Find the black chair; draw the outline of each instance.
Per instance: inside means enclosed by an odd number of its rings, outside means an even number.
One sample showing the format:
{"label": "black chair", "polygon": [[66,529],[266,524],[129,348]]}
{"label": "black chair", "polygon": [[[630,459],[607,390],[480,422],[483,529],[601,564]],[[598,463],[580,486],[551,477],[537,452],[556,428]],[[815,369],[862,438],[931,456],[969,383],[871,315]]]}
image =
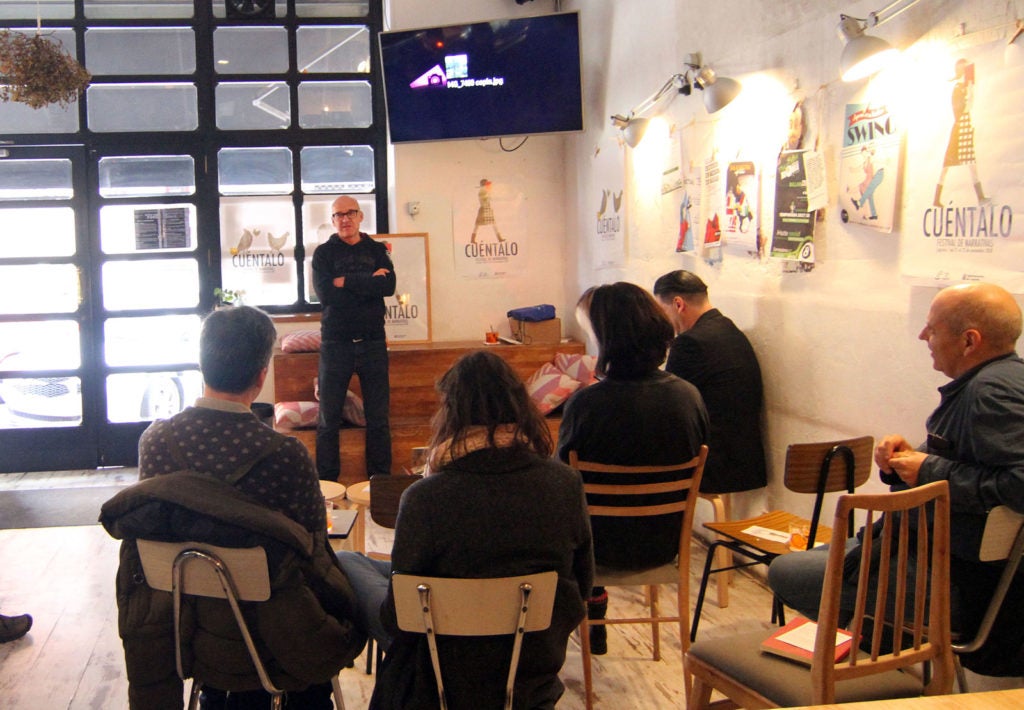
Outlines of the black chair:
{"label": "black chair", "polygon": [[[783,485],[794,492],[815,494],[812,518],[808,520],[784,511],[771,511],[755,518],[732,521],[705,522],[704,527],[719,535],[709,546],[690,633],[691,641],[695,641],[708,582],[712,574],[762,564],[767,565],[778,556],[789,553],[789,529],[792,524],[806,525],[809,531],[806,547],[810,549],[818,538],[829,539],[832,531],[819,523],[825,493],[841,491],[852,493],[869,478],[874,439],[870,435],[852,439],[789,445],[787,451]],[[717,551],[721,546],[751,561],[713,568]],[[784,610],[781,601],[773,597],[772,622],[785,623]],[[855,534],[852,513],[848,525],[848,536]]]}

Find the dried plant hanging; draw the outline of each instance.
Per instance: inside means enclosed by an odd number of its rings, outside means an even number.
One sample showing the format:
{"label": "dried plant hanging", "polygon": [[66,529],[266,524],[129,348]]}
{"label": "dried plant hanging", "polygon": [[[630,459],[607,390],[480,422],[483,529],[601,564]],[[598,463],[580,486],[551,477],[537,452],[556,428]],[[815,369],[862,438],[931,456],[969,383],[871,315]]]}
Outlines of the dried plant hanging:
{"label": "dried plant hanging", "polygon": [[76,100],[78,96],[89,84],[91,76],[79,63],[58,45],[37,32],[34,36],[4,29],[0,34],[0,102],[16,101],[37,109],[55,103],[65,107]]}

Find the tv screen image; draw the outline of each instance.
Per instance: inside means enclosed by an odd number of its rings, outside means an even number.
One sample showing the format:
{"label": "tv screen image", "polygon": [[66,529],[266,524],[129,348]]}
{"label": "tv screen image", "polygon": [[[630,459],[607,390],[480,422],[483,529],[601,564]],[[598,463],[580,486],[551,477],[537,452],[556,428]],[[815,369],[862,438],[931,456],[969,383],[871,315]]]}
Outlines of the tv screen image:
{"label": "tv screen image", "polygon": [[583,126],[578,12],[556,14],[381,33],[379,35],[391,142],[395,143],[581,131]]}

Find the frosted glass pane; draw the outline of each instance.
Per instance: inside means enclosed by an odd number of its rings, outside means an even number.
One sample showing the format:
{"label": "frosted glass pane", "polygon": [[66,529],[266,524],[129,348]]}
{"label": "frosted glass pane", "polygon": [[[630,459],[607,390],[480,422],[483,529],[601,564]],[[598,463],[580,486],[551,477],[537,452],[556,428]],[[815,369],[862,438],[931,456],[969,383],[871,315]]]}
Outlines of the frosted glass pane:
{"label": "frosted glass pane", "polygon": [[218,156],[219,189],[222,195],[292,194],[293,189],[292,162],[291,149],[283,148],[226,148],[219,151]]}
{"label": "frosted glass pane", "polygon": [[198,127],[197,93],[194,84],[176,83],[158,84],[93,84],[87,89],[88,125],[91,130],[102,132],[178,131],[193,131]]}
{"label": "frosted glass pane", "polygon": [[116,0],[85,0],[84,5],[86,18],[152,19],[189,18],[193,16],[194,0],[152,0],[148,1]]}
{"label": "frosted glass pane", "polygon": [[38,16],[42,20],[52,19],[74,18],[74,0],[45,0],[41,2],[37,0],[4,0],[0,5],[0,19],[36,20]]}
{"label": "frosted glass pane", "polygon": [[71,160],[65,159],[13,159],[0,161],[0,201],[11,201],[32,199],[39,200],[65,200],[73,197]]}
{"label": "frosted glass pane", "polygon": [[160,252],[176,251],[181,252],[195,251],[196,245],[196,207],[191,204],[128,205],[106,205],[100,209],[100,241],[103,252],[109,254]]}
{"label": "frosted glass pane", "polygon": [[198,365],[200,317],[192,315],[125,318],[113,318],[105,321],[105,362],[111,366],[160,365],[189,363]]}
{"label": "frosted glass pane", "polygon": [[288,32],[282,27],[222,27],[214,30],[214,50],[215,70],[222,74],[270,73],[285,73],[288,68]]}
{"label": "frosted glass pane", "polygon": [[48,208],[20,208],[0,209],[0,258],[52,257],[71,256],[76,252],[74,210],[69,207],[50,207]]}
{"label": "frosted glass pane", "polygon": [[35,134],[76,133],[79,129],[79,109],[77,99],[64,108],[55,103],[42,108],[34,109],[25,104],[12,101],[0,104],[0,125],[4,134]]}
{"label": "frosted glass pane", "polygon": [[112,422],[150,421],[160,418],[168,418],[192,404],[202,393],[202,376],[197,370],[143,373],[128,373],[111,375],[107,379],[107,419]]}
{"label": "frosted glass pane", "polygon": [[300,72],[319,73],[337,72],[342,73],[368,73],[370,69],[370,36],[367,26],[317,26],[315,27],[300,27],[296,32],[297,46],[297,62]]}
{"label": "frosted glass pane", "polygon": [[222,198],[220,210],[221,252],[221,278],[224,289],[244,291],[243,302],[249,305],[288,305],[297,301],[297,272],[294,254],[296,228],[292,201],[290,197],[257,198]]}
{"label": "frosted glass pane", "polygon": [[102,268],[103,305],[109,310],[182,308],[198,306],[199,287],[198,264],[194,259],[162,259],[149,261],[121,261],[105,263]]}
{"label": "frosted glass pane", "polygon": [[375,188],[374,157],[372,146],[320,146],[303,148],[300,153],[302,189],[303,193],[337,193],[370,192]]}
{"label": "frosted glass pane", "polygon": [[169,195],[190,195],[195,193],[195,171],[193,158],[187,155],[169,156],[148,156],[122,156],[101,158],[99,162],[99,191],[101,196],[108,198]]}
{"label": "frosted glass pane", "polygon": [[[302,208],[303,229],[305,253],[304,265],[305,279],[305,300],[317,304],[318,300],[312,285],[312,253],[319,244],[326,242],[335,231],[330,216],[332,203],[337,195],[318,197],[309,197],[305,199]],[[376,197],[371,194],[350,194],[357,201],[364,216],[360,227],[361,231],[371,234],[376,234]]]}
{"label": "frosted glass pane", "polygon": [[299,123],[301,128],[360,128],[369,127],[372,123],[372,104],[371,91],[369,82],[301,82],[298,87]]}
{"label": "frosted glass pane", "polygon": [[95,75],[151,74],[155,75],[178,74],[192,74],[195,70],[195,56],[196,52],[194,32],[191,28],[153,27],[123,28],[89,28],[85,34],[85,48],[86,68]]}
{"label": "frosted glass pane", "polygon": [[287,86],[284,82],[234,82],[218,84],[216,88],[216,121],[218,129],[227,130],[284,129],[291,125],[289,94]]}
{"label": "frosted glass pane", "polygon": [[[75,266],[68,264],[30,264],[32,265],[0,266],[0,314],[41,313],[69,313],[77,310],[79,301],[79,284],[78,271]],[[26,294],[31,294],[30,300]]]}
{"label": "frosted glass pane", "polygon": [[81,365],[78,322],[69,320],[18,322],[0,323],[0,369],[16,371],[75,370]]}
{"label": "frosted glass pane", "polygon": [[337,0],[296,0],[296,12],[299,17],[365,17],[369,11],[369,6],[367,2]]}
{"label": "frosted glass pane", "polygon": [[82,417],[81,382],[78,377],[43,377],[39,378],[17,378],[0,380],[0,396],[5,401],[0,410],[0,427],[5,429],[45,427],[68,427],[80,425]]}

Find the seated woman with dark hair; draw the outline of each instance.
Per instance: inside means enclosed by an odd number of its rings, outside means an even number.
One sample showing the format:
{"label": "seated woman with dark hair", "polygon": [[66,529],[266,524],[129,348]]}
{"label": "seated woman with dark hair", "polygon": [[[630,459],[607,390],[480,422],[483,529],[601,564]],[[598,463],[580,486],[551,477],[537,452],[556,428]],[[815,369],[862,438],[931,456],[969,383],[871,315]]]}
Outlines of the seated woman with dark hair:
{"label": "seated woman with dark hair", "polygon": [[[632,284],[620,282],[588,289],[577,303],[577,318],[595,340],[598,348],[596,371],[600,381],[575,393],[565,404],[557,448],[558,457],[566,462],[574,449],[582,460],[617,465],[660,465],[691,460],[708,438],[709,420],[701,395],[692,384],[660,369],[675,331],[657,302],[646,290]],[[592,521],[596,564],[616,569],[644,569],[666,564],[676,557],[682,521],[676,514],[643,518],[595,517]],[[603,588],[595,588],[587,606],[590,619],[605,618],[608,598]],[[607,652],[605,625],[590,626],[592,653],[601,654]],[[652,474],[633,478],[637,484],[663,480]],[[588,482],[602,483],[600,474],[587,474]],[[669,502],[662,500],[637,500],[637,505]]]}
{"label": "seated woman with dark hair", "polygon": [[[406,490],[401,499],[390,565],[349,551],[338,555],[366,612],[366,627],[387,652],[377,680],[370,708],[430,708],[439,705],[425,636],[398,631],[388,581],[391,571],[454,578],[477,578],[511,576],[554,570],[560,575],[550,629],[526,634],[514,689],[516,707],[553,708],[565,688],[557,677],[565,658],[568,636],[582,619],[593,578],[593,559],[589,523],[579,474],[551,458],[553,445],[546,423],[530,399],[521,380],[503,359],[489,352],[477,351],[461,357],[437,384],[441,405],[433,420],[426,476]],[[512,651],[508,637],[463,638],[439,637],[438,644],[450,707],[500,707],[503,702],[505,677]]]}

